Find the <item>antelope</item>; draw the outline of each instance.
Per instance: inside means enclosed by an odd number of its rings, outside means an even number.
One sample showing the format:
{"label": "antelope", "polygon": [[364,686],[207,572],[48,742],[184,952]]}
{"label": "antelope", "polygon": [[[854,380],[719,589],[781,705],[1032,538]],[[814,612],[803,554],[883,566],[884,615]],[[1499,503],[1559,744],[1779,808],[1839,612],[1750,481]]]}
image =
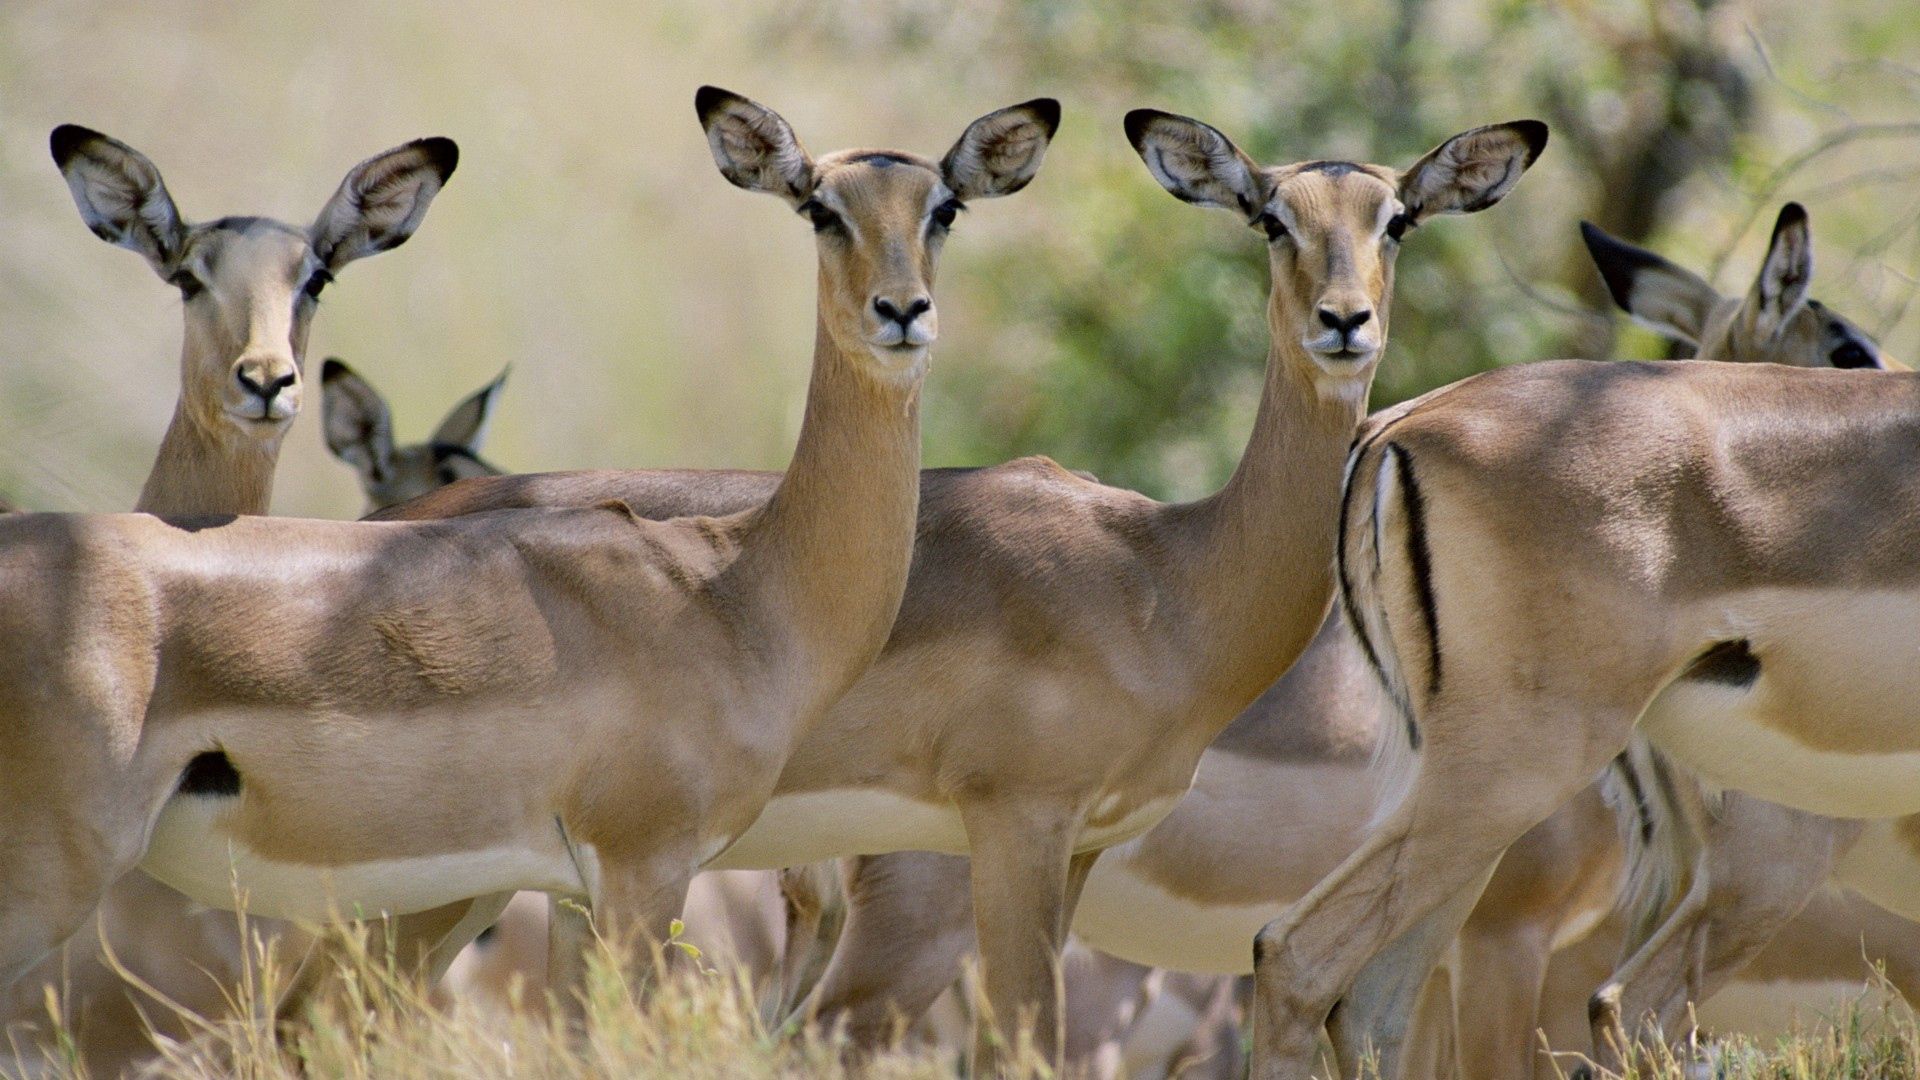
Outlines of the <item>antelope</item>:
{"label": "antelope", "polygon": [[355,470],[371,512],[402,502],[466,477],[501,475],[502,471],[479,456],[491,417],[507,376],[507,371],[456,404],[425,442],[396,448],[389,405],[374,387],[338,358],[328,358],[322,365],[323,428],[329,452]]}
{"label": "antelope", "polygon": [[[445,138],[419,139],[361,162],[350,171],[309,228],[270,219],[234,216],[194,225],[181,216],[156,165],[125,143],[76,125],[61,125],[50,134],[50,149],[84,221],[97,236],[143,255],[161,278],[181,292],[184,324],[178,401],[135,510],[158,514],[265,514],[270,501],[273,473],[284,435],[300,409],[306,339],[321,291],[341,268],[356,259],[399,246],[411,236],[458,163],[457,145]],[[106,891],[98,920],[123,964],[202,1014],[218,1013],[227,1003],[215,974],[236,971],[241,948],[233,918],[194,910],[185,897],[136,872]],[[63,986],[80,1051],[93,1071],[115,1075],[150,1048],[126,986],[94,950],[97,940],[89,932],[75,948],[39,967],[7,993],[0,1014],[9,1024],[45,1018],[44,985]]]}
{"label": "antelope", "polygon": [[[1176,972],[1238,975],[1252,972],[1250,937],[1360,844],[1385,792],[1372,758],[1386,704],[1342,616],[1334,611],[1299,660],[1213,741],[1201,758],[1190,790],[1153,829],[1109,849],[1087,877],[1071,927],[1082,943],[1123,960]],[[1510,850],[1458,942],[1451,964],[1473,990],[1457,999],[1459,1052],[1462,1075],[1486,1077],[1532,1075],[1539,989],[1554,948],[1580,937],[1605,917],[1613,902],[1620,857],[1611,814],[1594,788],[1534,829]],[[905,853],[849,860],[846,927],[808,1009],[828,1018],[848,1017],[855,1032],[880,1031],[896,1018],[917,1018],[958,975],[962,957],[972,946],[966,860],[942,855]]]}
{"label": "antelope", "polygon": [[[395,447],[391,407],[375,387],[339,358],[328,358],[322,365],[322,419],[328,450],[355,470],[372,511],[378,510],[469,476],[504,473],[479,455],[506,377],[507,371],[456,404],[425,442]],[[779,975],[786,946],[783,906],[777,881],[765,872],[726,871],[697,875],[689,887],[683,939],[717,967],[742,966],[757,983],[769,983]],[[496,1008],[542,1008],[542,995],[516,996],[513,984],[538,985],[547,967],[547,914],[544,896],[516,894],[499,919],[450,963],[443,984],[452,996],[483,1001]]]}
{"label": "antelope", "polygon": [[[26,841],[0,849],[0,985],[10,983],[83,921],[109,882],[136,865],[207,905],[231,905],[236,881],[257,914],[320,919],[335,911],[415,913],[466,903],[468,916],[442,928],[431,957],[440,965],[492,920],[517,888],[575,897],[592,909],[591,932],[617,941],[666,936],[694,870],[738,837],[759,813],[794,743],[883,646],[906,582],[917,500],[919,394],[935,336],[931,276],[956,200],[1009,193],[1031,180],[1059,114],[1044,100],[976,120],[941,164],[888,150],[810,157],[776,114],[729,92],[703,87],[695,104],[720,170],[734,185],[779,196],[819,229],[819,300],[812,381],[793,463],[768,499],[729,516],[649,521],[619,502],[416,524],[21,514],[0,522],[0,749],[12,766],[0,781],[0,829]],[[565,1001],[581,957],[556,948],[553,961]]]}
{"label": "antelope", "polygon": [[[1100,851],[1149,829],[1187,789],[1204,746],[1305,649],[1328,609],[1342,459],[1362,413],[1387,326],[1394,261],[1403,237],[1436,215],[1480,211],[1503,198],[1545,145],[1546,127],[1532,120],[1471,130],[1447,140],[1407,170],[1324,160],[1263,169],[1208,124],[1141,109],[1125,118],[1127,136],[1158,181],[1180,199],[1233,213],[1267,242],[1273,283],[1267,310],[1272,342],[1255,426],[1238,469],[1220,492],[1191,503],[1165,504],[1073,474],[1044,458],[923,474],[920,525],[907,595],[885,651],[800,745],[758,821],[708,866],[782,868],[839,856],[910,850],[967,853],[990,1019],[1008,1033],[1030,1025],[1038,1052],[1058,1060],[1055,964],[1081,888]],[[424,520],[513,506],[584,505],[619,497],[641,513],[723,510],[762,497],[777,478],[761,475],[603,471],[466,480],[379,516]]]}
{"label": "antelope", "polygon": [[[1902,915],[1920,918],[1910,885],[1920,878],[1920,846],[1904,839],[1914,828],[1904,819],[1865,822],[1781,806],[1739,791],[1729,792],[1711,812],[1692,777],[1678,774],[1638,737],[1634,751],[1619,763],[1636,807],[1655,818],[1644,827],[1647,844],[1633,845],[1639,915],[1623,963],[1593,997],[1593,1058],[1608,1067],[1619,1067],[1629,1020],[1649,1036],[1685,1037],[1686,1003],[1705,999],[1734,976],[1831,879]],[[1732,357],[1805,367],[1900,368],[1861,329],[1809,297],[1799,334],[1761,334],[1763,298],[1798,288],[1803,296],[1813,273],[1811,233],[1805,209],[1791,202],[1781,210],[1760,276],[1744,300],[1722,297],[1703,280],[1650,252],[1619,242],[1589,224],[1582,231],[1617,303],[1636,319],[1700,348],[1701,356]]]}
{"label": "antelope", "polygon": [[[1409,760],[1403,796],[1361,847],[1256,938],[1255,1076],[1305,1076],[1324,1022],[1349,1068],[1370,1034],[1389,1076],[1402,1050],[1396,1023],[1353,1024],[1333,1008],[1354,989],[1399,988],[1423,974],[1462,920],[1501,849],[1584,787],[1640,730],[1658,748],[1711,782],[1828,816],[1885,818],[1918,810],[1908,756],[1915,728],[1893,660],[1845,654],[1843,642],[1897,637],[1919,621],[1897,539],[1920,511],[1920,489],[1905,479],[1904,462],[1920,440],[1915,376],[1874,370],[1817,370],[1745,364],[1554,361],[1479,375],[1387,411],[1366,425],[1351,457],[1338,568],[1355,631],[1406,723],[1396,727]],[[1788,208],[1755,288],[1728,326],[1770,341],[1817,349],[1835,337],[1832,316],[1807,301],[1805,214]],[[1698,319],[1674,328],[1708,334],[1718,324]],[[1841,535],[1867,542],[1836,546],[1820,542]]]}
{"label": "antelope", "polygon": [[[1385,704],[1357,643],[1336,611],[1298,662],[1222,733],[1202,756],[1191,790],[1155,828],[1108,851],[1087,879],[1072,929],[1085,943],[1119,957],[1180,972],[1250,973],[1249,938],[1358,845],[1383,793],[1378,771],[1369,767]],[[1621,852],[1597,787],[1590,787],[1510,848],[1452,948],[1449,965],[1468,992],[1455,1001],[1460,1072],[1475,1077],[1534,1075],[1541,990],[1554,950],[1585,935],[1611,908]],[[889,1013],[915,1017],[956,977],[961,954],[970,947],[965,863],[950,857],[916,853],[862,859],[849,869],[852,910],[828,979],[812,1005],[827,1016],[873,1012],[855,1027],[877,1027]],[[1793,343],[1729,340],[1734,329],[1753,322],[1700,282],[1683,304],[1671,294],[1695,278],[1588,225],[1582,232],[1613,290],[1668,316],[1660,325],[1716,326],[1703,351],[1718,360],[1762,359],[1808,366],[1842,362],[1861,352],[1882,361],[1865,334],[1828,310],[1823,334]],[[1747,850],[1737,864],[1771,880],[1780,864]],[[1776,272],[1807,273],[1785,260],[1769,259]]]}

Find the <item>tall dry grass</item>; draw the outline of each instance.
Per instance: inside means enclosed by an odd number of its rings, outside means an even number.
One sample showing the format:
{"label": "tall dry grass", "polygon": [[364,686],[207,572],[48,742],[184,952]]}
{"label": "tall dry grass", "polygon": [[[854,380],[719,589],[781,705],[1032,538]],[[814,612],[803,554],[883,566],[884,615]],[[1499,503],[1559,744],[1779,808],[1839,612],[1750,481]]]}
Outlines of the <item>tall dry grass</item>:
{"label": "tall dry grass", "polygon": [[[159,1041],[155,1060],[138,1075],[153,1080],[394,1080],[472,1078],[747,1080],[782,1078],[944,1080],[962,1072],[957,1047],[909,1043],[856,1059],[840,1033],[769,1025],[745,971],[715,969],[691,947],[673,941],[653,950],[651,969],[665,974],[630,984],[632,951],[603,946],[590,961],[578,1019],[569,1021],[560,1009],[499,1008],[477,1000],[441,1001],[412,970],[398,966],[381,936],[337,926],[325,930],[341,966],[331,989],[298,1021],[278,1025],[266,1004],[279,998],[290,968],[284,950],[257,935],[227,1019],[188,1018],[193,1038]],[[1663,1052],[1643,1056],[1620,1080],[1892,1080],[1920,1076],[1920,1025],[1885,985],[1868,989],[1831,1018],[1776,1040],[1737,1036],[1702,1044],[1681,1055]],[[31,1056],[18,1044],[14,1066],[0,1060],[3,1080],[96,1080],[74,1054],[72,1037],[53,1022],[41,1033]],[[1054,1076],[1021,1038],[1010,1052],[1009,1078],[1035,1080]],[[1578,1075],[1584,1057],[1562,1053],[1555,1064],[1561,1080]],[[150,988],[142,987],[152,1011],[174,1007]],[[545,990],[515,986],[510,997],[519,1005]],[[58,1001],[49,1001],[49,1016],[61,1016]]]}

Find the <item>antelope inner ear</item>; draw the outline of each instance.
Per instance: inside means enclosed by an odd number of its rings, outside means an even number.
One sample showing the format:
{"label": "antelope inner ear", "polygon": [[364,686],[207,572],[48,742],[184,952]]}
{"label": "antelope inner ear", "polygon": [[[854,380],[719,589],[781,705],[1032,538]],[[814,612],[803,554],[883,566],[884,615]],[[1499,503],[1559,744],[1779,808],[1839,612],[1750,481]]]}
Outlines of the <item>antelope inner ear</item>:
{"label": "antelope inner ear", "polygon": [[1156,180],[1176,197],[1193,204],[1227,209],[1255,221],[1273,194],[1264,172],[1225,135],[1211,126],[1185,116],[1139,108],[1127,114],[1124,124],[1128,138]]}
{"label": "antelope inner ear", "polygon": [[810,197],[817,181],[815,164],[789,125],[778,113],[735,93],[711,86],[702,86],[696,94],[696,112],[707,135],[712,155],[723,176],[738,187],[779,196],[797,207]]}

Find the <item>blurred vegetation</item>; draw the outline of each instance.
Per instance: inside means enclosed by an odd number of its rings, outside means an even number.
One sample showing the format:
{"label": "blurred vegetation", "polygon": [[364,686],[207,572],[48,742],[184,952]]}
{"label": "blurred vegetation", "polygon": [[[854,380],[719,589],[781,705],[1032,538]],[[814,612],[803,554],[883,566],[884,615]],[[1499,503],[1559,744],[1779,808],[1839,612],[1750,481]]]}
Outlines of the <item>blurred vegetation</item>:
{"label": "blurred vegetation", "polygon": [[[459,395],[514,362],[488,456],[509,467],[783,465],[797,427],[813,308],[811,236],[781,205],[731,189],[714,172],[689,105],[695,85],[715,81],[780,109],[814,150],[878,143],[938,154],[981,111],[1044,93],[1063,99],[1067,120],[1043,174],[1027,193],[974,207],[948,250],[941,288],[943,337],[925,411],[930,464],[984,463],[1036,452],[1163,497],[1193,496],[1219,483],[1237,457],[1251,419],[1264,349],[1265,246],[1230,215],[1180,206],[1148,178],[1119,131],[1125,110],[1149,104],[1213,122],[1264,162],[1340,156],[1402,166],[1457,129],[1529,115],[1551,122],[1554,141],[1526,181],[1497,209],[1424,227],[1405,251],[1376,405],[1494,366],[1562,355],[1665,356],[1666,345],[1611,314],[1574,229],[1584,216],[1744,291],[1779,202],[1798,197],[1812,210],[1819,266],[1814,293],[1878,333],[1893,355],[1920,360],[1920,325],[1909,308],[1920,274],[1920,27],[1909,0],[1563,0],[1344,0],[1148,0],[1124,4],[941,0],[554,2],[533,15],[503,0],[449,6],[345,0],[327,7],[18,0],[0,8],[0,492],[32,508],[113,509],[130,505],[170,411],[179,328],[174,296],[130,253],[107,250],[81,227],[43,145],[51,125],[75,120],[119,136],[154,157],[189,216],[262,211],[304,221],[354,160],[430,131],[461,140],[464,163],[411,244],[344,273],[316,323],[312,358],[340,353],[393,398],[402,440],[419,436]],[[351,475],[319,446],[316,394],[284,453],[276,512],[350,516],[360,508]]]}

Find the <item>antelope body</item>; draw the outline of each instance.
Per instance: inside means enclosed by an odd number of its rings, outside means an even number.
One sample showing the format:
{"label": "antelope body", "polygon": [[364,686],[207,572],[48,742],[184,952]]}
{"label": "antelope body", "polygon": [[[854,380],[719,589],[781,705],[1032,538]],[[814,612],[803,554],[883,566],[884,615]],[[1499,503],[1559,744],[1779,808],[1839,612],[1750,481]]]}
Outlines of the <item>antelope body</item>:
{"label": "antelope body", "polygon": [[[1191,504],[1163,504],[1077,476],[1044,459],[922,474],[919,529],[906,599],[884,652],[795,751],[762,815],[712,866],[787,866],[831,856],[910,849],[968,853],[988,1000],[1005,1029],[1030,1016],[1048,1054],[1059,1046],[1052,968],[1093,855],[1150,827],[1186,791],[1204,746],[1305,648],[1326,615],[1341,459],[1360,414],[1385,333],[1394,255],[1405,232],[1435,214],[1479,210],[1503,197],[1545,143],[1545,127],[1531,122],[1477,129],[1450,140],[1403,173],[1377,166],[1320,162],[1261,169],[1210,126],[1145,109],[1129,115],[1128,134],[1158,180],[1184,200],[1225,208],[1268,238],[1274,280],[1267,316],[1274,337],[1258,418],[1240,470],[1220,493]],[[723,510],[766,489],[774,478],[736,474],[592,472],[465,481],[396,509],[391,516],[422,519],[513,506],[583,504],[618,497],[644,514]]]}
{"label": "antelope body", "polygon": [[1049,102],[1003,110],[970,128],[945,166],[887,151],[890,169],[861,152],[811,159],[779,118],[739,97],[708,88],[696,102],[718,162],[732,181],[843,217],[844,230],[823,238],[814,376],[794,464],[767,502],[729,517],[645,522],[621,504],[411,524],[38,515],[9,517],[0,536],[0,752],[19,765],[0,780],[0,827],[30,842],[0,851],[0,982],[10,982],[83,920],[106,885],[137,862],[206,902],[231,903],[230,872],[266,914],[322,914],[321,901],[401,913],[489,894],[445,939],[453,949],[484,927],[515,887],[586,896],[605,934],[664,936],[694,868],[732,841],[757,814],[798,735],[883,644],[905,581],[917,492],[917,395],[933,334],[927,290],[950,199],[1015,191],[1031,177],[1058,113]]}
{"label": "antelope body", "polygon": [[[258,217],[228,217],[198,225],[183,219],[154,163],[124,143],[73,124],[54,130],[49,145],[84,220],[97,236],[143,254],[161,278],[181,291],[184,327],[178,402],[135,509],[154,513],[261,514],[268,510],[273,472],[284,434],[300,408],[306,339],[321,291],[348,262],[405,243],[458,163],[456,144],[440,138],[418,140],[369,159],[352,168],[309,229]],[[211,1016],[229,1003],[222,985],[238,973],[242,948],[232,917],[195,910],[183,896],[143,875],[133,873],[110,889],[100,904],[99,927],[126,968],[188,1009]],[[6,991],[0,1010],[10,1028],[46,1020],[42,987],[60,987],[65,1020],[83,1062],[100,1074],[118,1074],[151,1049],[130,989],[97,952],[93,934],[83,931],[76,947],[50,959]],[[155,1025],[165,1031],[178,1019],[161,1010]]]}
{"label": "antelope body", "polygon": [[[1258,938],[1257,1076],[1294,1076],[1309,1067],[1313,1034],[1355,979],[1403,981],[1431,961],[1433,941],[1462,917],[1483,872],[1504,846],[1586,784],[1640,724],[1653,741],[1708,778],[1812,810],[1870,817],[1911,811],[1917,798],[1905,787],[1917,738],[1907,675],[1841,644],[1853,633],[1908,633],[1920,617],[1920,593],[1895,541],[1920,511],[1920,488],[1897,466],[1920,436],[1913,376],[1875,371],[1818,371],[1692,362],[1596,364],[1565,361],[1489,373],[1432,393],[1372,421],[1355,449],[1340,570],[1356,624],[1418,740],[1418,762],[1403,801],[1359,850]],[[1831,322],[1806,302],[1804,277],[1763,272],[1748,318],[1770,340],[1823,333]],[[1335,1042],[1355,1061],[1369,1033],[1336,1022]],[[1399,1050],[1392,1031],[1372,1032],[1390,1062]]]}

